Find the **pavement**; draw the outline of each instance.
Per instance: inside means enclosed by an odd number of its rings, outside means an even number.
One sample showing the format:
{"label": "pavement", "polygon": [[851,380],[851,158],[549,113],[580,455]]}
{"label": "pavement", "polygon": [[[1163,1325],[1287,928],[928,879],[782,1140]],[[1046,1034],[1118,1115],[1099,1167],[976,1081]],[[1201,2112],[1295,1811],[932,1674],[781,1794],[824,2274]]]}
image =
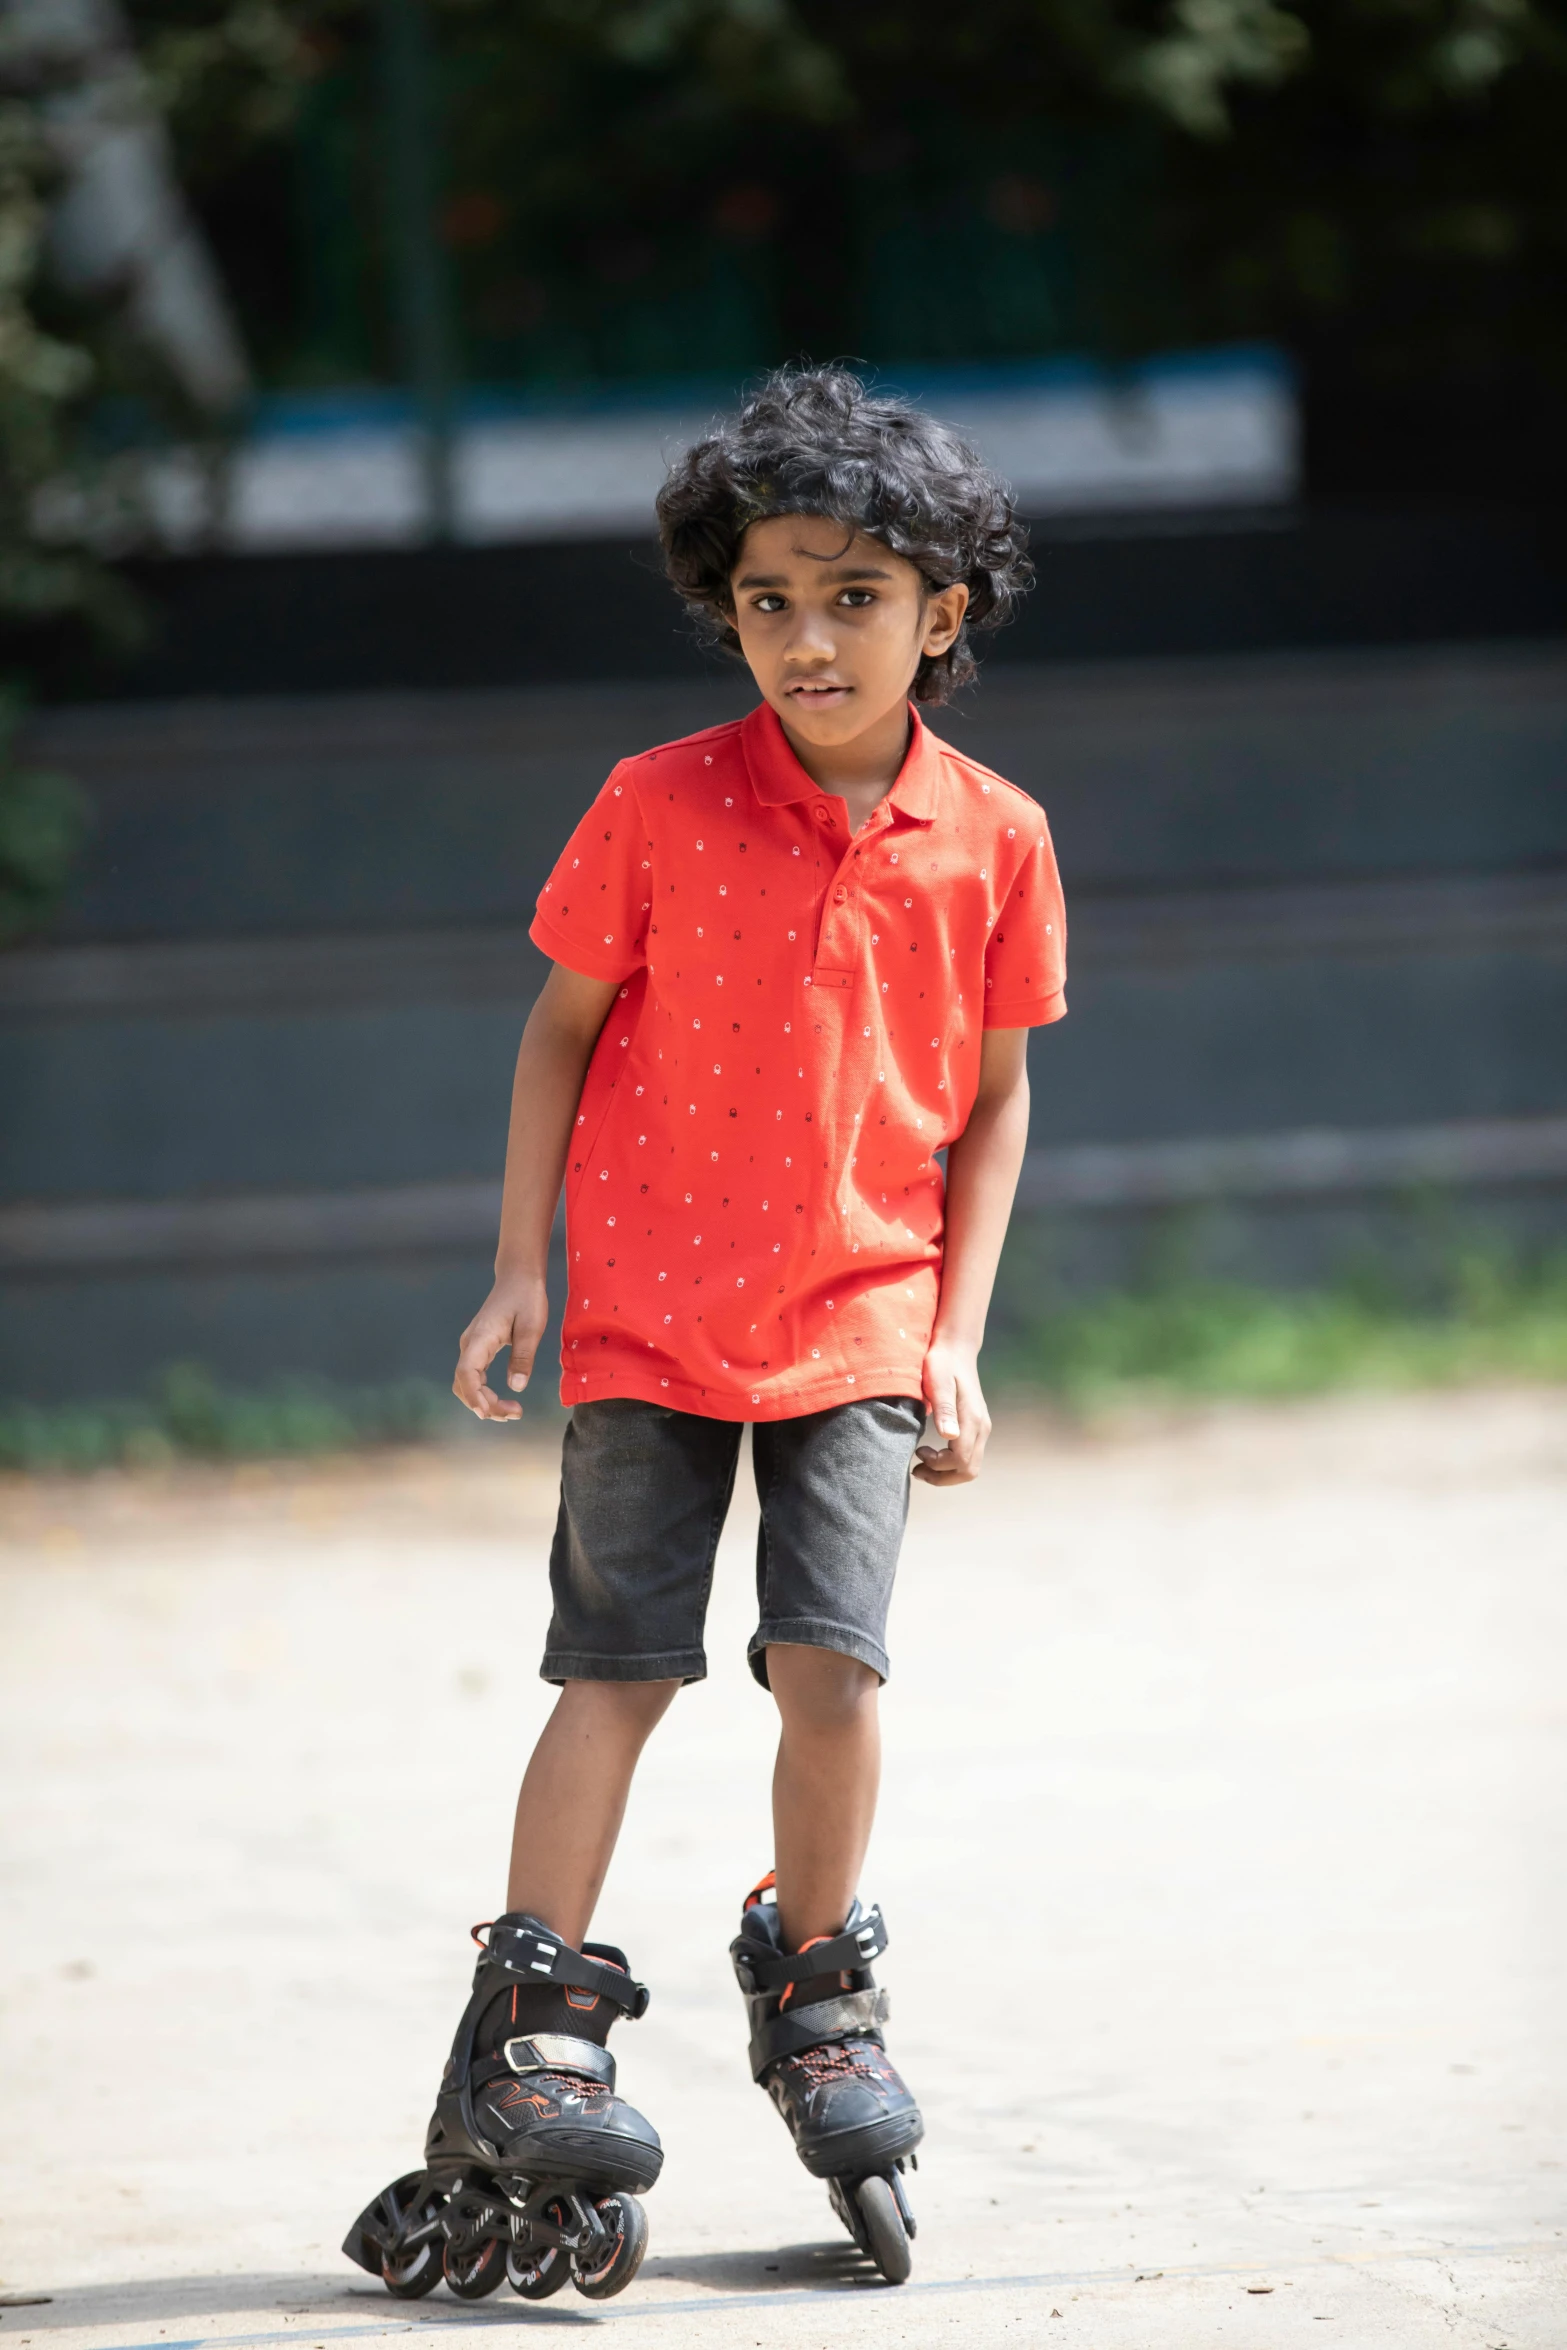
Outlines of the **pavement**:
{"label": "pavement", "polygon": [[1561,2350],[1567,2339],[1563,1956],[1567,1954],[1567,1395],[1542,1389],[1216,1410],[1074,1431],[1030,1418],[1004,1423],[984,1481],[957,1496],[917,1492],[893,1628],[886,1795],[865,1889],[888,1913],[893,2047],[926,2112],[913,2282],[888,2289],[859,2261],[745,2070],[743,2017],[725,1956],[741,1893],[766,1864],[771,1709],[744,1669],[752,1511],[738,1502],[719,1562],[708,1683],[683,1694],[650,1751],[598,1923],[655,1989],[648,2018],[617,2033],[624,2090],[656,2120],[668,2149],[645,2270],[622,2300],[396,2304],[337,2252],[343,2229],[375,2189],[413,2164],[472,1960],[466,1927],[496,1911],[517,1774],[550,1699],[538,1680],[554,1470],[547,1440],[494,1430],[456,1448],[310,1466],[132,1474],[0,1485],[0,1727],[6,1783],[0,2025],[5,2104],[0,2350],[153,2350],[597,2329],[629,2346],[1092,2345],[1095,2350],[1289,2350],[1323,2343]]}

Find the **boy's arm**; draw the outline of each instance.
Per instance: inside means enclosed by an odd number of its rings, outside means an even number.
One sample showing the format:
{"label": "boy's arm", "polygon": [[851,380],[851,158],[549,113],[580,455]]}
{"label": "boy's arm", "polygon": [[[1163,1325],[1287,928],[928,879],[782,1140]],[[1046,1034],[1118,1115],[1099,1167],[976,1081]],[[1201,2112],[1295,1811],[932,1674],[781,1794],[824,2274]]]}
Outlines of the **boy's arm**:
{"label": "boy's arm", "polygon": [[920,1446],[914,1476],[932,1484],[952,1486],[977,1477],[991,1426],[976,1368],[993,1284],[1027,1140],[1029,1103],[1026,1051],[1029,1030],[997,1028],[984,1031],[978,1093],[966,1127],[948,1148],[945,1240],[940,1301],[924,1368],[925,1395],[945,1447]]}
{"label": "boy's arm", "polygon": [[510,1348],[507,1385],[517,1391],[526,1386],[549,1313],[546,1283],[549,1240],[562,1183],[569,1140],[591,1054],[619,984],[594,980],[555,963],[525,1026],[515,1069],[500,1232],[493,1289],[463,1334],[452,1392],[479,1418],[500,1421],[520,1418],[522,1405],[493,1391],[486,1377],[490,1363],[502,1348]]}

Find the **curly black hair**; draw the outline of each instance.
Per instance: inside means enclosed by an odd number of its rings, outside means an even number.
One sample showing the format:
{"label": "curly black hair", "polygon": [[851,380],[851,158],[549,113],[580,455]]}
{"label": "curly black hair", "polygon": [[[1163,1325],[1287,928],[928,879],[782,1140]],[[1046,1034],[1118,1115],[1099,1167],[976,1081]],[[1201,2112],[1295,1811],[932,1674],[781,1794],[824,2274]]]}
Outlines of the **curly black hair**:
{"label": "curly black hair", "polygon": [[857,375],[842,367],[800,368],[772,372],[734,418],[694,445],[673,466],[656,499],[666,573],[708,641],[739,653],[730,583],[744,533],[757,520],[788,514],[821,516],[873,537],[916,567],[933,593],[962,580],[971,591],[964,624],[946,653],[921,659],[912,688],[915,700],[939,705],[977,674],[969,634],[1004,624],[1034,575],[1009,490],[953,429],[900,399],[873,395]]}

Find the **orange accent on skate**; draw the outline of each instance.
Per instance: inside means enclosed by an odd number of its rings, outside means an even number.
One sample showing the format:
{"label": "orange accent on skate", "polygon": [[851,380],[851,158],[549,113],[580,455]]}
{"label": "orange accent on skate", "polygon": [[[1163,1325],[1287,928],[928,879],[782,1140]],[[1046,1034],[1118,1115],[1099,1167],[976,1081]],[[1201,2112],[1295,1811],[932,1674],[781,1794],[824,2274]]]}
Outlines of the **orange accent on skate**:
{"label": "orange accent on skate", "polygon": [[742,1914],[758,1904],[764,1893],[776,1887],[776,1870],[769,1870],[759,1881],[745,1898],[742,1907]]}

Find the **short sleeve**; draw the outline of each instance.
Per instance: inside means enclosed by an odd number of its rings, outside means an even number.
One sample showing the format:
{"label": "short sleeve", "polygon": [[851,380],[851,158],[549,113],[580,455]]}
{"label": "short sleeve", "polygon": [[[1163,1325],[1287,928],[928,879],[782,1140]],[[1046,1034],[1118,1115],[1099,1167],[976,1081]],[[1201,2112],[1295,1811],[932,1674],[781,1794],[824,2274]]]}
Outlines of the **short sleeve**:
{"label": "short sleeve", "polygon": [[[1026,802],[1031,843],[1015,870],[986,948],[984,1025],[989,1028],[1039,1026],[1065,1017],[1065,916],[1061,884],[1047,825],[1039,809]],[[1023,824],[1015,828],[1019,838],[1025,837]]]}
{"label": "short sleeve", "polygon": [[614,771],[569,840],[539,898],[529,936],[545,956],[586,977],[618,984],[643,966],[650,906],[644,858],[647,854],[638,800],[623,765]]}

